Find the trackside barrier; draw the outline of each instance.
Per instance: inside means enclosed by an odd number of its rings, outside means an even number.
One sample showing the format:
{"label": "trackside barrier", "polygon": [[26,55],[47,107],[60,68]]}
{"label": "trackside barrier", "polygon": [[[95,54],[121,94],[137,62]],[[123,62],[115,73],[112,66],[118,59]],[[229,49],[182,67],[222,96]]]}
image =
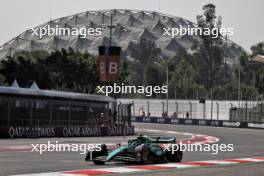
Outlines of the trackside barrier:
{"label": "trackside barrier", "polygon": [[70,127],[71,126],[59,127],[38,127],[16,126],[11,126],[9,127],[0,127],[0,138],[22,138],[43,137],[89,137],[94,136],[92,137],[107,136],[122,136],[124,133],[124,129],[126,134],[127,135],[134,135],[134,126],[129,126],[101,127],[88,127],[84,126],[80,127],[76,126]]}
{"label": "trackside barrier", "polygon": [[189,119],[177,118],[157,117],[132,117],[132,121],[134,122],[149,123],[168,124],[190,125],[207,126],[223,127],[242,128],[247,128],[264,129],[264,123],[243,122],[235,121],[214,120],[200,119]]}

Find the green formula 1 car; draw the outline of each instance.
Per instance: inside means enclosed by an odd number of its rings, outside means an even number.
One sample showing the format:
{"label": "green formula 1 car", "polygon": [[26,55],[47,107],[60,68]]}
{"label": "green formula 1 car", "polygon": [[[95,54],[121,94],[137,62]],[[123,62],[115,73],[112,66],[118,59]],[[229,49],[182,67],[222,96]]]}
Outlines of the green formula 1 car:
{"label": "green formula 1 car", "polygon": [[135,139],[129,140],[127,145],[122,145],[124,146],[119,145],[114,149],[108,149],[107,145],[103,144],[101,145],[102,147],[101,151],[94,151],[87,154],[85,160],[88,161],[93,161],[97,165],[101,165],[111,161],[122,162],[126,164],[133,163],[137,163],[146,164],[151,163],[174,162],[181,162],[183,155],[182,151],[176,150],[172,150],[172,146],[179,145],[176,142],[176,138],[172,137],[156,137],[156,138],[145,136],[140,136]]}

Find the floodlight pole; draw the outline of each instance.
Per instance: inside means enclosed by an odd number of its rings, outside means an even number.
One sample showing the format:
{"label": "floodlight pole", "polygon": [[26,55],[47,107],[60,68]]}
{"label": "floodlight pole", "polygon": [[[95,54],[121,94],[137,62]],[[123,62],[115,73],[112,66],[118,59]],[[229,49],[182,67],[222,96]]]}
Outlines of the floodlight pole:
{"label": "floodlight pole", "polygon": [[112,23],[113,21],[112,13],[111,12],[110,19],[110,27],[109,25],[110,31],[109,44],[109,48],[111,46],[112,38],[112,28],[114,27]]}
{"label": "floodlight pole", "polygon": [[169,89],[169,72],[168,65],[168,61],[166,58],[166,82],[167,86],[166,101],[166,105],[167,117],[169,115],[168,108],[168,98],[169,94],[168,96],[169,92],[168,93]]}
{"label": "floodlight pole", "polygon": [[[166,58],[166,71],[165,69],[166,73],[166,84],[167,88],[166,99],[166,106],[167,116],[169,114],[168,111],[168,107],[169,101],[168,103],[169,95],[169,69],[168,62],[168,58]],[[176,99],[176,89],[175,91],[175,101]],[[161,59],[165,59],[161,56],[160,57]],[[158,63],[157,63],[157,64],[161,65]]]}
{"label": "floodlight pole", "polygon": [[240,80],[241,82],[240,78],[241,80],[240,73],[240,68],[241,70],[240,66],[240,62],[238,65],[238,105],[240,108],[240,102],[241,96],[240,98],[241,95],[240,90],[241,92],[240,87]]}
{"label": "floodlight pole", "polygon": [[109,28],[110,29],[109,44],[109,48],[111,46],[112,40],[112,29],[115,28],[119,28],[124,31],[126,31],[126,29],[121,26],[121,27],[117,25],[113,25],[113,15],[111,12],[110,17],[110,25],[103,25],[101,26],[105,26]]}
{"label": "floodlight pole", "polygon": [[107,26],[110,30],[110,34],[108,46],[109,47],[105,46],[105,52],[106,50],[105,55],[105,63],[106,61],[105,68],[106,72],[108,72],[108,67],[109,57],[109,53],[111,45],[112,39],[112,28],[116,26],[113,26],[112,21],[112,17],[113,19],[112,14],[111,12],[110,19],[110,25],[106,25],[106,28]]}

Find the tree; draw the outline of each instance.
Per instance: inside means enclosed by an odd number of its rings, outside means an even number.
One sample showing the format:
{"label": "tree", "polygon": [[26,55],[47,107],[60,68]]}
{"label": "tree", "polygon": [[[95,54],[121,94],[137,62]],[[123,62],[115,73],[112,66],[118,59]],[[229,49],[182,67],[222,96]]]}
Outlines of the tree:
{"label": "tree", "polygon": [[255,99],[257,95],[257,91],[255,87],[251,85],[242,84],[241,87],[241,89],[242,99],[247,100],[255,100]]}
{"label": "tree", "polygon": [[264,55],[264,42],[261,42],[257,44],[252,46],[251,49],[252,54],[250,55],[253,57],[257,55]]}
{"label": "tree", "polygon": [[52,85],[57,89],[64,90],[69,90],[78,92],[82,92],[93,93],[95,89],[99,82],[99,78],[98,67],[97,59],[93,56],[87,53],[83,54],[70,48],[68,51],[64,49],[60,51],[56,51],[51,53],[49,57],[42,63],[48,66],[50,80]]}
{"label": "tree", "polygon": [[24,52],[15,54],[13,57],[10,57],[6,60],[1,61],[1,65],[0,72],[5,77],[8,84],[12,83],[14,79],[17,79],[22,87],[28,87],[34,81],[36,81],[42,89],[69,90],[69,91],[82,92],[92,93],[95,91],[95,87],[99,84],[99,77],[98,64],[97,59],[93,56],[87,53],[82,54],[78,51],[75,51],[71,49],[67,50],[63,49],[60,51],[55,51],[49,54],[45,52]]}
{"label": "tree", "polygon": [[[179,95],[184,98],[192,98],[196,96],[197,91],[201,90],[203,86],[199,86],[195,81],[198,74],[193,68],[186,60],[187,59],[182,59],[178,65],[176,66],[175,70],[172,75],[172,79],[170,82],[170,90],[175,90],[176,88],[177,92],[177,95]],[[175,93],[172,91],[171,91],[171,93]]]}
{"label": "tree", "polygon": [[[149,86],[155,87],[156,86],[160,86],[160,87],[162,86],[164,81],[163,80],[164,71],[161,66],[162,65],[153,63],[148,65],[147,65],[146,69],[145,67],[143,82],[144,80],[144,85]],[[153,94],[152,98],[153,97],[155,98],[157,95],[153,93]]]}
{"label": "tree", "polygon": [[[159,59],[160,53],[160,49],[156,47],[155,42],[145,39],[141,39],[140,41],[135,47],[134,51],[132,51],[132,57],[136,59],[136,63],[138,60],[139,64],[139,72],[142,76],[145,71],[146,66],[151,64],[155,61],[158,61]],[[141,80],[143,80],[143,75],[142,78]],[[142,81],[141,83],[143,83]]]}
{"label": "tree", "polygon": [[5,78],[1,73],[0,75],[0,86],[4,86],[5,84]]}
{"label": "tree", "polygon": [[[19,80],[20,85],[24,87],[28,87],[33,81],[42,82],[45,87],[47,86],[48,82],[48,80],[47,75],[43,75],[47,72],[41,72],[43,71],[37,63],[37,58],[32,54],[28,52],[23,52],[15,54],[13,57],[10,57],[6,60],[2,60],[1,63],[1,67],[0,72],[6,79],[5,81],[10,85],[13,81],[15,79]],[[44,55],[39,55],[38,59],[43,59],[40,57]]]}
{"label": "tree", "polygon": [[259,94],[263,94],[264,92],[264,64],[250,62],[250,57],[253,58],[258,55],[263,55],[264,53],[264,43],[262,42],[261,42],[254,45],[251,48],[251,55],[245,54],[240,57],[240,63],[242,67],[241,70],[241,78],[242,82],[248,85],[248,86],[252,86],[256,88],[255,91],[259,93]]}
{"label": "tree", "polygon": [[[258,90],[259,93],[262,94],[264,93],[264,64],[253,64],[253,71],[254,75],[252,76],[255,76],[255,85]],[[264,42],[259,42],[261,43],[257,43],[257,44],[252,46],[251,49],[251,53],[252,51],[251,57],[255,57],[257,55],[264,55]]]}
{"label": "tree", "polygon": [[[201,83],[208,89],[212,88],[215,84],[218,84],[223,83],[225,73],[224,57],[222,49],[221,50],[222,44],[222,40],[220,36],[218,35],[217,37],[213,36],[212,32],[210,32],[210,35],[204,35],[204,32],[201,36],[203,42],[198,46],[197,51],[194,55],[194,59],[195,58],[198,71],[201,75]],[[204,12],[203,15],[198,15],[197,18],[198,28],[199,26],[202,30],[202,31],[210,29],[211,31],[215,28],[219,27],[221,26],[216,25],[222,22],[215,22],[216,17],[215,12],[215,6],[212,4],[208,4],[203,7]]]}

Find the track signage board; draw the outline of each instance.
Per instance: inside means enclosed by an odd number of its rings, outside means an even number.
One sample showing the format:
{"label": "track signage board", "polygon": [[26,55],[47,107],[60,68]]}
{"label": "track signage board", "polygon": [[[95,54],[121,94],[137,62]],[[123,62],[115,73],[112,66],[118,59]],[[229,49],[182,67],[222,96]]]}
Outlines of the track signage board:
{"label": "track signage board", "polygon": [[100,81],[114,81],[118,80],[119,65],[120,59],[121,47],[113,46],[107,47],[103,46],[99,46],[99,63],[100,77]]}
{"label": "track signage board", "polygon": [[102,127],[75,127],[77,126],[71,127],[68,126],[64,127],[36,127],[16,126],[13,126],[9,127],[0,127],[0,137],[3,138],[22,138],[43,137],[88,137],[92,136],[96,137],[103,136],[121,136],[125,134],[126,135],[134,135],[134,126],[130,126]]}
{"label": "track signage board", "polygon": [[136,122],[151,123],[170,124],[192,125],[207,126],[223,127],[242,128],[251,128],[264,129],[264,123],[243,122],[233,121],[214,120],[204,119],[189,119],[177,118],[173,118],[163,117],[165,118],[159,117],[134,117],[133,116],[132,121]]}

